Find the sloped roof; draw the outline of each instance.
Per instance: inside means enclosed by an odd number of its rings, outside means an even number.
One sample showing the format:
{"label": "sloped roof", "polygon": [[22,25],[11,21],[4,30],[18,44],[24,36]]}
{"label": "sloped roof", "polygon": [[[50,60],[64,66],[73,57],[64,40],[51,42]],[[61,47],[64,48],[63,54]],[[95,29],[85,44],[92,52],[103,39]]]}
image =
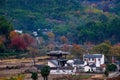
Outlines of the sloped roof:
{"label": "sloped roof", "polygon": [[66,55],[70,54],[70,52],[58,51],[49,51],[51,52],[47,53],[47,55]]}
{"label": "sloped roof", "polygon": [[86,54],[82,57],[87,58],[102,58],[102,54]]}
{"label": "sloped roof", "polygon": [[74,64],[84,64],[84,61],[78,60],[74,60]]}

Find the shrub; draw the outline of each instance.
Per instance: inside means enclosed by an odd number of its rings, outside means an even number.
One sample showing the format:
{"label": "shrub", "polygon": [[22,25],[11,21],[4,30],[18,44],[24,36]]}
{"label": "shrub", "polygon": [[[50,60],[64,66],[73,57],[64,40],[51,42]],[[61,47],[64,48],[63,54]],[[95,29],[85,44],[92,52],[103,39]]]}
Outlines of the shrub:
{"label": "shrub", "polygon": [[117,68],[118,67],[114,64],[109,64],[108,63],[107,68],[106,70],[111,71],[115,71]]}

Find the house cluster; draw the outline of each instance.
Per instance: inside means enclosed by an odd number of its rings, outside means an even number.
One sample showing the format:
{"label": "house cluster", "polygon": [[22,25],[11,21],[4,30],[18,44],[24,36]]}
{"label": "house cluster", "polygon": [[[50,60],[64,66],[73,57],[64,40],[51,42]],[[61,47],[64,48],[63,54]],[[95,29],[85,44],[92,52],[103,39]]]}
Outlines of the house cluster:
{"label": "house cluster", "polygon": [[66,56],[70,54],[69,52],[57,51],[51,51],[46,55],[50,56],[50,59],[48,61],[48,66],[52,67],[51,68],[51,74],[54,73],[54,74],[57,73],[67,73],[65,74],[71,73],[69,74],[74,73],[78,72],[76,71],[83,72],[104,72],[105,70],[105,63],[104,65],[105,61],[105,56],[102,54],[84,54],[83,56],[83,60],[78,59],[74,59],[70,60],[66,59]]}
{"label": "house cluster", "polygon": [[84,54],[83,56],[83,60],[76,60],[78,59],[71,60],[71,61],[70,63],[69,59],[67,63],[72,65],[72,67],[77,67],[79,71],[80,69],[80,72],[104,72],[105,70],[105,68],[104,61],[105,63],[104,59],[104,55],[102,54]]}

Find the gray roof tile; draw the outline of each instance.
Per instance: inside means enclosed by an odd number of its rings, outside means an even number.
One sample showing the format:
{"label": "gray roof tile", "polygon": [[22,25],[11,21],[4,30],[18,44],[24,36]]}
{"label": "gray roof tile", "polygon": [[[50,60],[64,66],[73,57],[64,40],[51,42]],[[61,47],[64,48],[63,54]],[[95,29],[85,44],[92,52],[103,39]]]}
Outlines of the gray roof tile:
{"label": "gray roof tile", "polygon": [[82,57],[87,58],[102,58],[102,54],[86,54]]}

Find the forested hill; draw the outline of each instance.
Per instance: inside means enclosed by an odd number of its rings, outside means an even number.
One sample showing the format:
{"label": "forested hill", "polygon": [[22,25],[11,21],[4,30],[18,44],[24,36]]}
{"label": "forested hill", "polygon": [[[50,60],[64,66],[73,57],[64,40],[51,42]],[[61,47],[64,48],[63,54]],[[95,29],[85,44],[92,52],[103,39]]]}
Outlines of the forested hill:
{"label": "forested hill", "polygon": [[67,37],[70,42],[79,43],[89,42],[98,43],[102,42],[105,40],[109,40],[113,43],[120,42],[120,6],[120,1],[118,0],[0,0],[0,15],[4,16],[13,23],[13,24],[16,30],[17,29],[22,30],[26,32],[32,32],[37,30],[38,29],[40,30],[38,36],[43,36],[42,32],[45,30],[52,30],[56,37],[57,39],[59,36],[63,36]]}

